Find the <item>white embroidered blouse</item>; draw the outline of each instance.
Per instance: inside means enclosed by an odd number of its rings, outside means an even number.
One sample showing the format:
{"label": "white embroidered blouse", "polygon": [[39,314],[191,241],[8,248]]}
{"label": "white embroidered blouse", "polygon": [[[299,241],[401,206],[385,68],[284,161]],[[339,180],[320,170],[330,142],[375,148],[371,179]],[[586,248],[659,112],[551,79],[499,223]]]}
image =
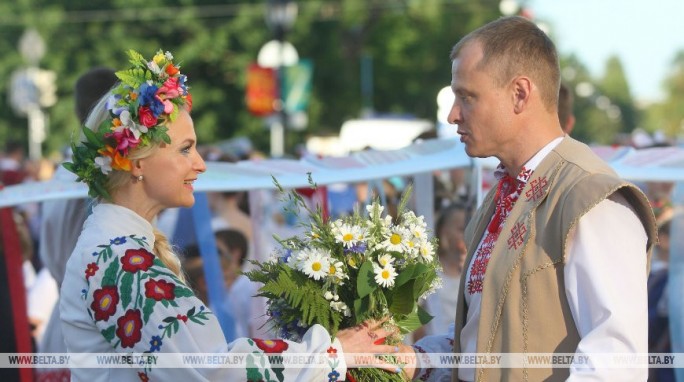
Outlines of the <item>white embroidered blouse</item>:
{"label": "white embroidered blouse", "polygon": [[[94,207],[92,215],[87,219],[75,249],[68,262],[61,290],[60,313],[66,346],[70,353],[109,353],[155,355],[161,353],[209,353],[221,355],[227,353],[244,356],[244,367],[196,368],[182,364],[175,368],[160,368],[150,364],[134,365],[128,367],[72,368],[72,380],[92,382],[99,381],[177,380],[190,381],[206,380],[215,381],[251,380],[306,381],[342,380],[347,372],[339,340],[332,341],[324,327],[315,326],[306,333],[301,343],[279,340],[265,340],[242,338],[226,344],[217,320],[211,312],[152,252],[154,241],[153,227],[150,223],[129,209],[113,204],[100,204]],[[325,367],[294,368],[287,365],[271,365],[266,357],[259,357],[264,353],[327,354]]]}

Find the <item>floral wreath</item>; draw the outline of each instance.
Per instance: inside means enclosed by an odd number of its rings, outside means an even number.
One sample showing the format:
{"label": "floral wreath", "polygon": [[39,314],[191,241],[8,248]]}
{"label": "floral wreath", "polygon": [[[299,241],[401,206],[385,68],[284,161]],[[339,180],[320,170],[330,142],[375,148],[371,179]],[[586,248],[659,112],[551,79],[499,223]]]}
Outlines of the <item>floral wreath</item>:
{"label": "floral wreath", "polygon": [[151,61],[147,61],[141,54],[133,50],[127,52],[132,68],[114,73],[120,81],[109,94],[105,107],[111,115],[94,130],[81,126],[85,139],[78,145],[72,142],[73,157],[71,162],[64,163],[64,167],[78,176],[77,180],[86,183],[89,188],[89,195],[94,198],[101,197],[108,200],[112,199],[105,188],[107,176],[112,170],[131,171],[131,163],[128,157],[130,150],[162,142],[170,143],[166,125],[176,119],[181,107],[185,106],[189,111],[192,105],[192,99],[186,84],[186,76],[181,74],[179,65],[174,64],[172,53],[159,50]]}

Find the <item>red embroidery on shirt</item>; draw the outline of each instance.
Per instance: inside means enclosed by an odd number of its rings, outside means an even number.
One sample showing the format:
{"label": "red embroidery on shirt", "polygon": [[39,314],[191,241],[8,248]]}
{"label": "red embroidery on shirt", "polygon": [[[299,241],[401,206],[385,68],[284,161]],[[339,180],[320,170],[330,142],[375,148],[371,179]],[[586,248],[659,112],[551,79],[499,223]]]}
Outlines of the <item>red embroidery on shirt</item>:
{"label": "red embroidery on shirt", "polygon": [[530,182],[530,189],[526,193],[527,201],[535,201],[544,195],[544,190],[548,183],[546,177],[540,177],[542,178],[535,179]]}
{"label": "red embroidery on shirt", "polygon": [[484,237],[473,259],[468,278],[467,289],[469,294],[481,293],[486,269],[494,246],[500,234],[505,221],[519,197],[527,181],[532,174],[532,170],[529,170],[523,167],[517,178],[517,182],[503,171],[504,169],[500,166],[495,174],[500,181],[497,185],[496,200],[496,209],[487,230],[485,230]]}
{"label": "red embroidery on shirt", "polygon": [[511,235],[507,242],[509,249],[517,249],[524,241],[524,236],[527,230],[524,224],[518,221],[511,230]]}

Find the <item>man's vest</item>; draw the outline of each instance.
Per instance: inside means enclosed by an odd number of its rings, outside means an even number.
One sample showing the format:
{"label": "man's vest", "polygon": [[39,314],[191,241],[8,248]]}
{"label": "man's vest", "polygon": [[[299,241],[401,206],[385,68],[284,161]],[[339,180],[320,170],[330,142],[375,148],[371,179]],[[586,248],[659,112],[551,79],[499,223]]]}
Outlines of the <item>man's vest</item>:
{"label": "man's vest", "polygon": [[[643,253],[650,263],[651,250],[656,240],[655,219],[646,196],[635,186],[618,178],[614,171],[585,145],[567,136],[542,161],[532,174],[506,221],[489,260],[483,284],[477,343],[477,353],[575,353],[580,338],[567,301],[564,286],[564,265],[567,259],[568,235],[582,216],[613,193],[618,192],[631,204],[641,221],[648,236],[648,244]],[[569,375],[569,368],[534,368],[511,369],[478,368],[475,375],[477,381],[564,381]],[[468,253],[465,263],[469,265],[495,209],[494,188],[487,195],[483,203],[471,220],[465,232]],[[467,311],[463,292],[458,298],[455,331],[455,352],[460,353],[460,333],[465,323]],[[465,290],[466,271],[461,278],[460,292]]]}

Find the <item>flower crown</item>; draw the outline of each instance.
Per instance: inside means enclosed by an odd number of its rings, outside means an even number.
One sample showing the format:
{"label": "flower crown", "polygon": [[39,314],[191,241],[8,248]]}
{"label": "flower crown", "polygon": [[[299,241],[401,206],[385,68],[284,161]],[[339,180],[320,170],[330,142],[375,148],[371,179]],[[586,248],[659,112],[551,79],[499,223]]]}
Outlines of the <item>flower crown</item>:
{"label": "flower crown", "polygon": [[105,188],[107,176],[112,170],[131,171],[131,163],[128,157],[130,150],[162,142],[170,143],[166,125],[176,119],[181,107],[185,106],[189,111],[192,105],[192,99],[186,84],[186,76],[179,73],[180,66],[173,63],[172,53],[159,51],[149,62],[143,56],[134,50],[127,51],[132,68],[114,73],[120,81],[107,96],[105,107],[110,116],[93,131],[85,126],[81,127],[86,139],[78,145],[72,142],[73,157],[72,162],[64,163],[64,167],[78,176],[77,180],[88,184],[90,196],[111,199]]}

